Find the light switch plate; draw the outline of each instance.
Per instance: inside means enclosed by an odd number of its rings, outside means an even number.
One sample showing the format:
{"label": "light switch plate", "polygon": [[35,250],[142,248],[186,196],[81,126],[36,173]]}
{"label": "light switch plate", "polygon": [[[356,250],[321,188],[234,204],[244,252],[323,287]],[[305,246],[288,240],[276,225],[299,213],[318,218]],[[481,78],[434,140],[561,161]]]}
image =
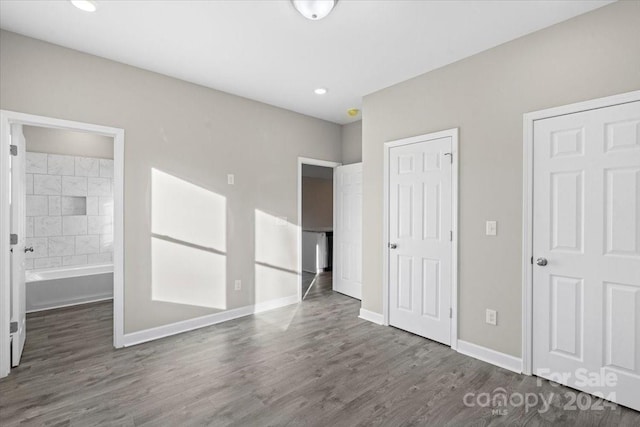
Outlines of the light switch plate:
{"label": "light switch plate", "polygon": [[229,185],[233,185],[234,183],[234,175],[232,174],[228,174],[227,176],[227,180]]}
{"label": "light switch plate", "polygon": [[235,284],[234,287],[236,291],[242,290],[241,289],[241,280],[235,280]]}
{"label": "light switch plate", "polygon": [[496,326],[497,324],[497,311],[495,310],[490,309],[486,309],[486,317],[485,322],[488,324]]}
{"label": "light switch plate", "polygon": [[496,236],[497,234],[497,222],[495,221],[486,221],[486,235],[489,236]]}

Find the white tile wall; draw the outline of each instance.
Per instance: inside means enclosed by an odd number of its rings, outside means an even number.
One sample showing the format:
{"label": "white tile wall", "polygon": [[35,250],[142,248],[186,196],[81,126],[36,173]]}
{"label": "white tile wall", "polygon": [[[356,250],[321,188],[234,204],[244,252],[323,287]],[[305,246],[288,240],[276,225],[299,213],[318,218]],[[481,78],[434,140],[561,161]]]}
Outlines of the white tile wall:
{"label": "white tile wall", "polygon": [[54,155],[50,154],[48,157],[48,174],[53,175],[60,175],[73,176],[75,168],[74,163],[74,156],[58,155]]}
{"label": "white tile wall", "polygon": [[102,253],[107,252],[112,253],[113,251],[113,236],[111,235],[100,235],[100,252]]}
{"label": "white tile wall", "polygon": [[45,237],[41,237],[39,238],[25,238],[25,247],[31,247],[35,250],[32,252],[26,252],[25,257],[34,259],[39,258],[48,257],[48,239]]}
{"label": "white tile wall", "polygon": [[51,216],[58,216],[62,214],[61,211],[61,196],[49,196],[48,199],[48,215]]}
{"label": "white tile wall", "polygon": [[102,234],[113,235],[112,226],[112,216],[88,216],[88,221],[87,234],[93,234],[104,235]]}
{"label": "white tile wall", "polygon": [[33,235],[34,229],[34,217],[27,217],[26,220],[25,227],[26,229],[25,234],[25,238],[34,237]]}
{"label": "white tile wall", "polygon": [[69,235],[83,235],[87,234],[87,216],[64,216],[62,223],[62,235],[68,236]]}
{"label": "white tile wall", "polygon": [[99,253],[97,254],[91,254],[87,255],[88,259],[88,263],[91,264],[111,263],[112,261],[112,253]]}
{"label": "white tile wall", "polygon": [[62,215],[87,215],[86,204],[86,197],[62,196],[62,207],[61,209]]}
{"label": "white tile wall", "polygon": [[75,157],[75,176],[98,177],[100,174],[99,163],[99,159],[82,157]]}
{"label": "white tile wall", "polygon": [[43,216],[48,215],[48,196],[44,196],[26,195],[26,216]]}
{"label": "white tile wall", "polygon": [[59,267],[62,265],[62,261],[61,257],[49,257],[45,258],[42,258],[34,259],[34,269],[49,268]]}
{"label": "white tile wall", "polygon": [[112,180],[108,178],[88,178],[88,189],[87,196],[111,196],[111,188]]}
{"label": "white tile wall", "polygon": [[87,177],[66,177],[62,177],[62,195],[69,196],[87,196]]}
{"label": "white tile wall", "polygon": [[114,161],[112,160],[104,159],[100,159],[99,163],[100,165],[100,177],[107,178],[113,178],[113,173]]}
{"label": "white tile wall", "polygon": [[26,197],[26,246],[33,246],[35,251],[26,253],[25,268],[34,269],[111,262],[113,247],[113,160],[27,152]]}
{"label": "white tile wall", "polygon": [[36,174],[34,177],[34,194],[39,195],[61,195],[61,176],[49,175],[45,175]]}
{"label": "white tile wall", "polygon": [[71,256],[68,256],[62,257],[62,262],[63,266],[83,265],[88,263],[87,255],[75,255]]}
{"label": "white tile wall", "polygon": [[89,215],[99,215],[99,197],[97,196],[88,196],[86,199],[86,214]]}
{"label": "white tile wall", "polygon": [[92,254],[99,253],[99,235],[89,235],[85,236],[75,236],[76,242],[76,254]]}
{"label": "white tile wall", "polygon": [[26,173],[33,174],[47,174],[48,170],[47,165],[47,154],[27,152],[26,155]]}
{"label": "white tile wall", "polygon": [[54,237],[49,237],[48,242],[48,254],[51,256],[66,256],[75,254],[75,236],[58,236]]}
{"label": "white tile wall", "polygon": [[25,194],[30,195],[34,194],[33,193],[33,174],[26,174],[25,189]]}
{"label": "white tile wall", "polygon": [[38,217],[34,217],[34,237],[58,236],[62,234],[62,217],[58,216],[40,216]]}
{"label": "white tile wall", "polygon": [[99,197],[99,210],[98,214],[101,215],[107,215],[113,217],[113,198],[111,197]]}

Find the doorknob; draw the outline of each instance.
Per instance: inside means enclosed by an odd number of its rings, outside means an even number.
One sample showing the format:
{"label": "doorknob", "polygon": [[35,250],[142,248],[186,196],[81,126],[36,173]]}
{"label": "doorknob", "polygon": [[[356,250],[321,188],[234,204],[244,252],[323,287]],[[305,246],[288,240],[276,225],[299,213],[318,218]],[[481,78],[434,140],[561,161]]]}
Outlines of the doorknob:
{"label": "doorknob", "polygon": [[536,264],[539,266],[545,266],[549,263],[548,262],[546,258],[539,258],[536,260]]}
{"label": "doorknob", "polygon": [[25,247],[24,251],[26,252],[24,253],[30,252],[34,252],[34,248],[32,247]]}
{"label": "doorknob", "polygon": [[397,244],[393,243],[389,243],[388,246],[391,249],[395,249],[397,248]]}

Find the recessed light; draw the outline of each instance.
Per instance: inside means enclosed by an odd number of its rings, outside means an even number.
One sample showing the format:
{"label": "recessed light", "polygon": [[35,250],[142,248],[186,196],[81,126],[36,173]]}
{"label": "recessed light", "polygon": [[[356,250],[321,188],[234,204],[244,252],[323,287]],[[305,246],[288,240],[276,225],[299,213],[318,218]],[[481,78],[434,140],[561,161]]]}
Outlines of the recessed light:
{"label": "recessed light", "polygon": [[323,95],[327,93],[328,91],[328,89],[324,88],[318,88],[314,90],[314,93],[318,95]]}
{"label": "recessed light", "polygon": [[89,12],[94,12],[97,10],[97,6],[94,0],[70,0],[71,3],[77,8],[84,11]]}

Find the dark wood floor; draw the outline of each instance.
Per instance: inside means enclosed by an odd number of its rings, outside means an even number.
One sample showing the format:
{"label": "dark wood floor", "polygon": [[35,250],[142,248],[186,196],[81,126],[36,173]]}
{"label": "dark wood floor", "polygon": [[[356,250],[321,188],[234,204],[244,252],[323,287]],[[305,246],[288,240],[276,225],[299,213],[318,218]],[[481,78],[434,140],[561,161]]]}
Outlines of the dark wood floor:
{"label": "dark wood floor", "polygon": [[[275,425],[310,426],[519,425],[640,426],[640,414],[622,407],[612,410],[567,411],[562,408],[568,401],[564,395],[569,389],[553,387],[546,381],[538,388],[535,378],[515,374],[457,353],[447,347],[393,328],[378,326],[357,318],[359,302],[331,291],[330,275],[323,274],[303,303],[121,350],[111,348],[111,305],[103,303],[30,315],[28,319],[28,338],[21,366],[0,382],[0,425],[56,425],[176,426],[221,425],[266,426]],[[506,415],[492,414],[492,408],[464,406],[463,397],[468,393],[490,393],[501,386],[509,393],[542,393],[547,397],[554,395],[550,410],[541,414],[534,408],[526,412],[523,407],[508,406]]]}

